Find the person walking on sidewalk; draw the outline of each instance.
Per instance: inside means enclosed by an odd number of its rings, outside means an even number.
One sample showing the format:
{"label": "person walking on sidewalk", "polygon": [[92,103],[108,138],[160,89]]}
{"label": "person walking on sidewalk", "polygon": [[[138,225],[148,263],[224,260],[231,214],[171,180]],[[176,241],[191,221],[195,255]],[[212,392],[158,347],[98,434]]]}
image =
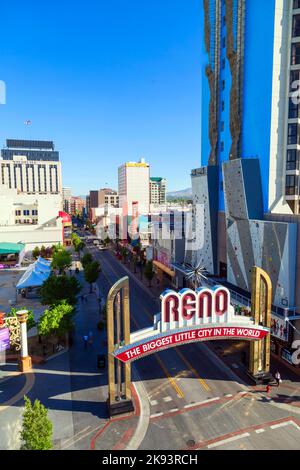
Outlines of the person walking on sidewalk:
{"label": "person walking on sidewalk", "polygon": [[86,335],[83,336],[84,344],[84,348],[87,349],[88,341],[88,336]]}
{"label": "person walking on sidewalk", "polygon": [[275,378],[277,385],[278,388],[281,382],[282,382],[280,373],[279,372],[278,370],[275,374]]}
{"label": "person walking on sidewalk", "polygon": [[93,334],[91,330],[89,333],[89,337],[88,342],[91,347],[93,343]]}

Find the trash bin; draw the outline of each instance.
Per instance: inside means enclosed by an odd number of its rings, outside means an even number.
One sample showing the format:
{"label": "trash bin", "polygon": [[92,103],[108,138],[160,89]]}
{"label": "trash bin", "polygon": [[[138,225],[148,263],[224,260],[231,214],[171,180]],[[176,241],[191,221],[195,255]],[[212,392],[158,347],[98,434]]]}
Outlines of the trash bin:
{"label": "trash bin", "polygon": [[106,365],[106,356],[104,354],[101,354],[97,355],[97,365],[98,369],[104,369]]}

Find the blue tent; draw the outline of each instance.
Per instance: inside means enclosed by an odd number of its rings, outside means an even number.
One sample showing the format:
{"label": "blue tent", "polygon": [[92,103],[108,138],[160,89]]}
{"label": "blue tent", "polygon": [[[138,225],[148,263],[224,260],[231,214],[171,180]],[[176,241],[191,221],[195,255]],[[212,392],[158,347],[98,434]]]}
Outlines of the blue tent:
{"label": "blue tent", "polygon": [[30,265],[17,284],[16,289],[22,289],[30,287],[38,287],[42,285],[50,276],[51,272],[50,262],[46,261],[41,258],[39,258],[36,262]]}

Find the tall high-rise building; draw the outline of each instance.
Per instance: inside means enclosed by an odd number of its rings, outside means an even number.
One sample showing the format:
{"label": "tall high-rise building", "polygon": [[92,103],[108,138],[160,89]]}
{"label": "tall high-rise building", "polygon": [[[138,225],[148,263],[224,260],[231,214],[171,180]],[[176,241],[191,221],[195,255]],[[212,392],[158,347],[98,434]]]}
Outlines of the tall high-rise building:
{"label": "tall high-rise building", "polygon": [[62,190],[61,165],[59,159],[59,152],[55,151],[53,142],[49,141],[15,140],[9,139],[6,142],[6,147],[1,150],[0,171],[1,169],[0,180],[0,184],[10,189],[17,189],[18,192],[32,194],[60,194]]}
{"label": "tall high-rise building", "polygon": [[138,202],[138,212],[141,214],[149,214],[150,194],[150,167],[148,163],[147,164],[143,158],[138,163],[134,162],[127,162],[120,166],[118,170],[118,186],[119,200],[120,208],[127,204],[128,215],[132,215],[132,204]]}
{"label": "tall high-rise building", "polygon": [[[300,253],[297,249],[297,232],[300,228],[299,205],[300,116],[298,101],[294,91],[299,91],[300,65],[300,0],[203,0],[203,29],[204,61],[202,75],[202,102],[201,167],[192,171],[192,182],[194,206],[193,215],[193,233],[191,240],[196,248],[186,250],[186,262],[195,264],[201,263],[210,274],[224,276],[228,283],[248,295],[251,290],[251,268],[256,265],[267,271],[271,278],[273,289],[273,321],[281,323],[283,332],[282,343],[287,345],[287,325],[284,320],[286,314],[296,319],[295,312],[300,305]],[[274,350],[279,346],[274,343]]]}
{"label": "tall high-rise building", "polygon": [[150,177],[150,204],[161,205],[166,204],[166,189],[167,181],[165,178],[157,177]]}

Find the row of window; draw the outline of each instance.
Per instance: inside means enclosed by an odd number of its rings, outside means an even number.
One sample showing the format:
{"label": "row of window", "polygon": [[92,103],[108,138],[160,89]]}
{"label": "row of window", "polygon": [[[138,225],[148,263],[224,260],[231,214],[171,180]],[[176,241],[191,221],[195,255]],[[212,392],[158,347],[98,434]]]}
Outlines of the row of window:
{"label": "row of window", "polygon": [[[25,216],[29,216],[30,214],[30,210],[26,210],[20,211],[22,210],[16,210],[15,213],[16,216],[21,216],[23,211],[23,215]],[[31,215],[36,216],[38,215],[38,210],[32,210],[31,213]]]}
{"label": "row of window", "polygon": [[19,220],[21,219],[16,219],[15,222],[15,224],[22,225],[22,224],[26,224],[37,225],[38,223],[37,219],[25,219]]}

